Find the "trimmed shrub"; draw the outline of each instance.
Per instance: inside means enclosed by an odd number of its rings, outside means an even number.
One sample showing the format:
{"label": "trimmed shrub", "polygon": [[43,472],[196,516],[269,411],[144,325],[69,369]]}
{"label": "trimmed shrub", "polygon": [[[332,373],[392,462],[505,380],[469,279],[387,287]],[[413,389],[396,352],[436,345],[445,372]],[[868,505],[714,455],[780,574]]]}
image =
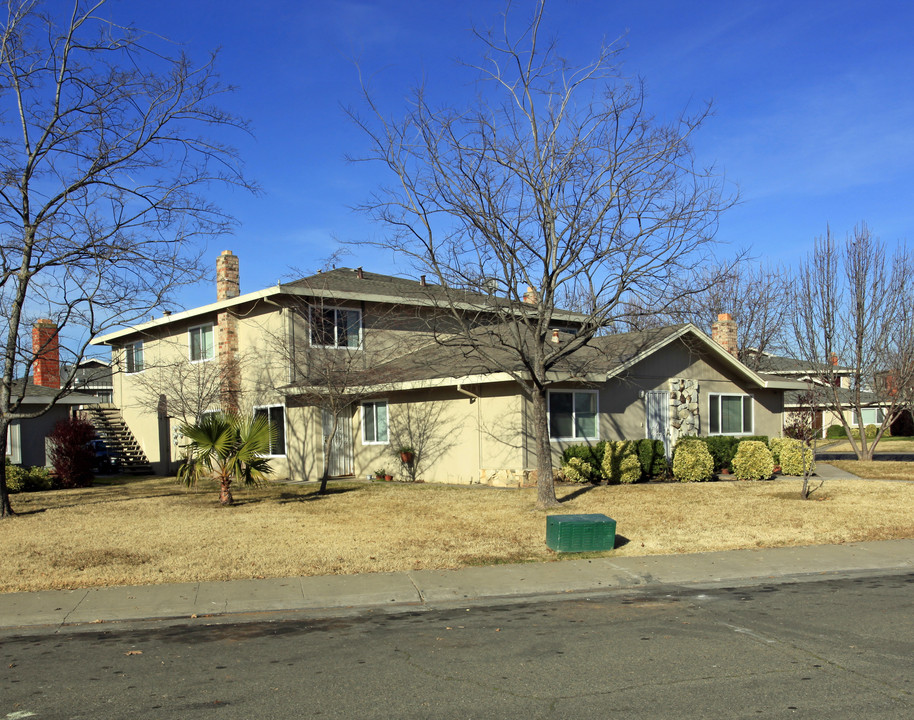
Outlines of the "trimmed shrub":
{"label": "trimmed shrub", "polygon": [[769,441],[768,445],[775,465],[780,465],[780,452],[786,441],[791,439],[787,437],[772,437]]}
{"label": "trimmed shrub", "polygon": [[50,456],[51,464],[60,484],[64,488],[90,487],[94,476],[92,470],[95,454],[89,444],[96,436],[95,428],[88,422],[80,418],[70,418],[57,423],[53,431],[48,437],[51,441],[50,448]]}
{"label": "trimmed shrub", "polygon": [[45,491],[54,489],[54,484],[47,469],[43,467],[33,467],[12,465],[7,458],[6,465],[6,471],[7,487],[10,493]]}
{"label": "trimmed shrub", "polygon": [[864,427],[866,438],[871,439],[875,438],[878,432],[878,427],[874,424],[869,424]]}
{"label": "trimmed shrub", "polygon": [[710,480],[714,473],[714,461],[704,440],[694,439],[696,440],[682,440],[677,444],[673,460],[673,475],[682,482],[693,482]]}
{"label": "trimmed shrub", "polygon": [[610,483],[634,483],[641,479],[641,464],[638,456],[636,442],[624,441],[606,441],[602,470],[604,475],[608,478]]}
{"label": "trimmed shrub", "polygon": [[740,480],[760,480],[769,479],[773,473],[774,463],[771,451],[761,441],[742,441],[739,445],[732,463],[732,469],[735,476]]}
{"label": "trimmed shrub", "polygon": [[826,439],[842,439],[846,438],[846,434],[845,430],[843,426],[839,424],[834,424],[829,426],[826,432]]}
{"label": "trimmed shrub", "polygon": [[565,448],[562,455],[563,461],[563,466],[568,464],[572,458],[577,458],[590,465],[594,471],[595,481],[601,480],[600,469],[602,468],[605,450],[605,441],[601,441],[593,445],[581,444],[571,445]]}
{"label": "trimmed shrub", "polygon": [[641,472],[642,476],[647,478],[654,477],[665,474],[668,469],[665,453],[665,447],[662,440],[642,439],[637,442],[637,453],[641,468]]}
{"label": "trimmed shrub", "polygon": [[781,470],[783,474],[788,475],[803,476],[804,472],[804,464],[809,467],[810,473],[815,469],[815,465],[812,448],[801,441],[797,440],[790,440],[781,447],[780,460]]}
{"label": "trimmed shrub", "polygon": [[562,467],[562,472],[566,480],[571,482],[588,483],[599,481],[599,475],[595,471],[591,464],[581,458],[572,456],[568,460]]}

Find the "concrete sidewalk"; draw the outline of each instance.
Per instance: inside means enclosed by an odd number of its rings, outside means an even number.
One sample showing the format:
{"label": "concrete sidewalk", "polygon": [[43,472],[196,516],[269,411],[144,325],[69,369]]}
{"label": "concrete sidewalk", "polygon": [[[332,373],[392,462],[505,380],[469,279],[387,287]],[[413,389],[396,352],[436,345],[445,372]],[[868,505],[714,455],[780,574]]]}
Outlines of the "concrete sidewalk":
{"label": "concrete sidewalk", "polygon": [[613,557],[435,571],[212,582],[0,594],[0,629],[143,620],[188,620],[241,613],[319,611],[331,615],[345,610],[372,608],[398,609],[446,607],[502,599],[643,588],[654,585],[693,585],[788,580],[870,571],[875,573],[914,571],[914,539],[834,545],[745,550],[667,556]]}

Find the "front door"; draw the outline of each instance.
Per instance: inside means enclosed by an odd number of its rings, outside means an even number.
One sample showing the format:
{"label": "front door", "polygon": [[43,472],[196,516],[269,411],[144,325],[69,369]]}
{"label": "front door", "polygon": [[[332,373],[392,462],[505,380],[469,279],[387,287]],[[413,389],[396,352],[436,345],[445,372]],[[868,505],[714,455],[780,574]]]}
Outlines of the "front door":
{"label": "front door", "polygon": [[665,447],[667,458],[670,458],[669,415],[669,393],[662,391],[653,391],[645,393],[646,430],[647,429],[647,438],[663,440]]}
{"label": "front door", "polygon": [[[329,477],[349,476],[353,475],[353,461],[351,425],[351,414],[348,408],[341,412],[338,418],[336,430],[330,446],[329,469]],[[322,414],[323,437],[324,445],[328,436],[332,433],[333,415],[328,411],[323,409]]]}

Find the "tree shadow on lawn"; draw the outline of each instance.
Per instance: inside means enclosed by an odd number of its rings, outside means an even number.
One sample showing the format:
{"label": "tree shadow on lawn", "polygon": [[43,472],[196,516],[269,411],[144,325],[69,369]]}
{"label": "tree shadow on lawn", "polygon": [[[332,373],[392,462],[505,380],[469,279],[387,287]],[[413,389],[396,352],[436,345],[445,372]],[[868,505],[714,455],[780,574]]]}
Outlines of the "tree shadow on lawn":
{"label": "tree shadow on lawn", "polygon": [[560,503],[568,502],[576,498],[581,496],[597,487],[596,485],[590,484],[578,487],[567,495],[557,498]]}
{"label": "tree shadow on lawn", "polygon": [[351,492],[355,492],[360,490],[360,488],[354,487],[343,487],[339,488],[328,488],[324,493],[320,493],[318,489],[315,489],[311,492],[307,494],[288,492],[281,492],[277,501],[280,504],[311,502],[318,501],[330,498],[331,496],[340,495]]}

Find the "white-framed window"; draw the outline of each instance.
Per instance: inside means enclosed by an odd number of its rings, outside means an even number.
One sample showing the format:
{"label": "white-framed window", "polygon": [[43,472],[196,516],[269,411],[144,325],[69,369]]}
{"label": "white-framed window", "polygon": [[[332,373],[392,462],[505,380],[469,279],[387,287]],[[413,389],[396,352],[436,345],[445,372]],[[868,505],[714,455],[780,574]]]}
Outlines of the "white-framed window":
{"label": "white-framed window", "polygon": [[130,343],[125,346],[126,364],[126,373],[136,373],[144,371],[144,349],[142,340],[136,342]]}
{"label": "white-framed window", "polygon": [[21,445],[20,426],[17,421],[8,425],[7,430],[7,440],[6,455],[11,464],[21,464],[22,460],[21,455]]}
{"label": "white-framed window", "polygon": [[214,358],[214,327],[212,323],[203,325],[190,328],[188,332],[189,346],[189,358],[191,362],[210,360]]}
{"label": "white-framed window", "polygon": [[[885,418],[884,410],[881,408],[862,408],[861,414],[864,425],[873,425],[880,426]],[[852,419],[851,424],[856,427],[857,423],[856,411],[851,412]]]}
{"label": "white-framed window", "polygon": [[310,311],[310,341],[312,346],[319,347],[358,348],[361,342],[361,311],[356,309],[327,307],[312,307]]}
{"label": "white-framed window", "polygon": [[548,408],[550,437],[554,439],[571,440],[599,440],[598,421],[598,392],[591,390],[577,390],[573,391],[548,391]]}
{"label": "white-framed window", "polygon": [[276,406],[272,406],[254,407],[254,413],[255,417],[260,416],[266,417],[267,421],[275,428],[275,438],[271,439],[269,451],[269,455],[274,456],[286,456],[286,448],[285,439],[286,435],[284,407],[280,405]]}
{"label": "white-framed window", "polygon": [[730,435],[753,434],[753,406],[752,397],[748,395],[724,394],[709,394],[708,435]]}
{"label": "white-framed window", "polygon": [[365,402],[361,405],[362,421],[362,443],[368,445],[377,444],[387,444],[389,440],[388,419],[388,404],[386,400]]}

